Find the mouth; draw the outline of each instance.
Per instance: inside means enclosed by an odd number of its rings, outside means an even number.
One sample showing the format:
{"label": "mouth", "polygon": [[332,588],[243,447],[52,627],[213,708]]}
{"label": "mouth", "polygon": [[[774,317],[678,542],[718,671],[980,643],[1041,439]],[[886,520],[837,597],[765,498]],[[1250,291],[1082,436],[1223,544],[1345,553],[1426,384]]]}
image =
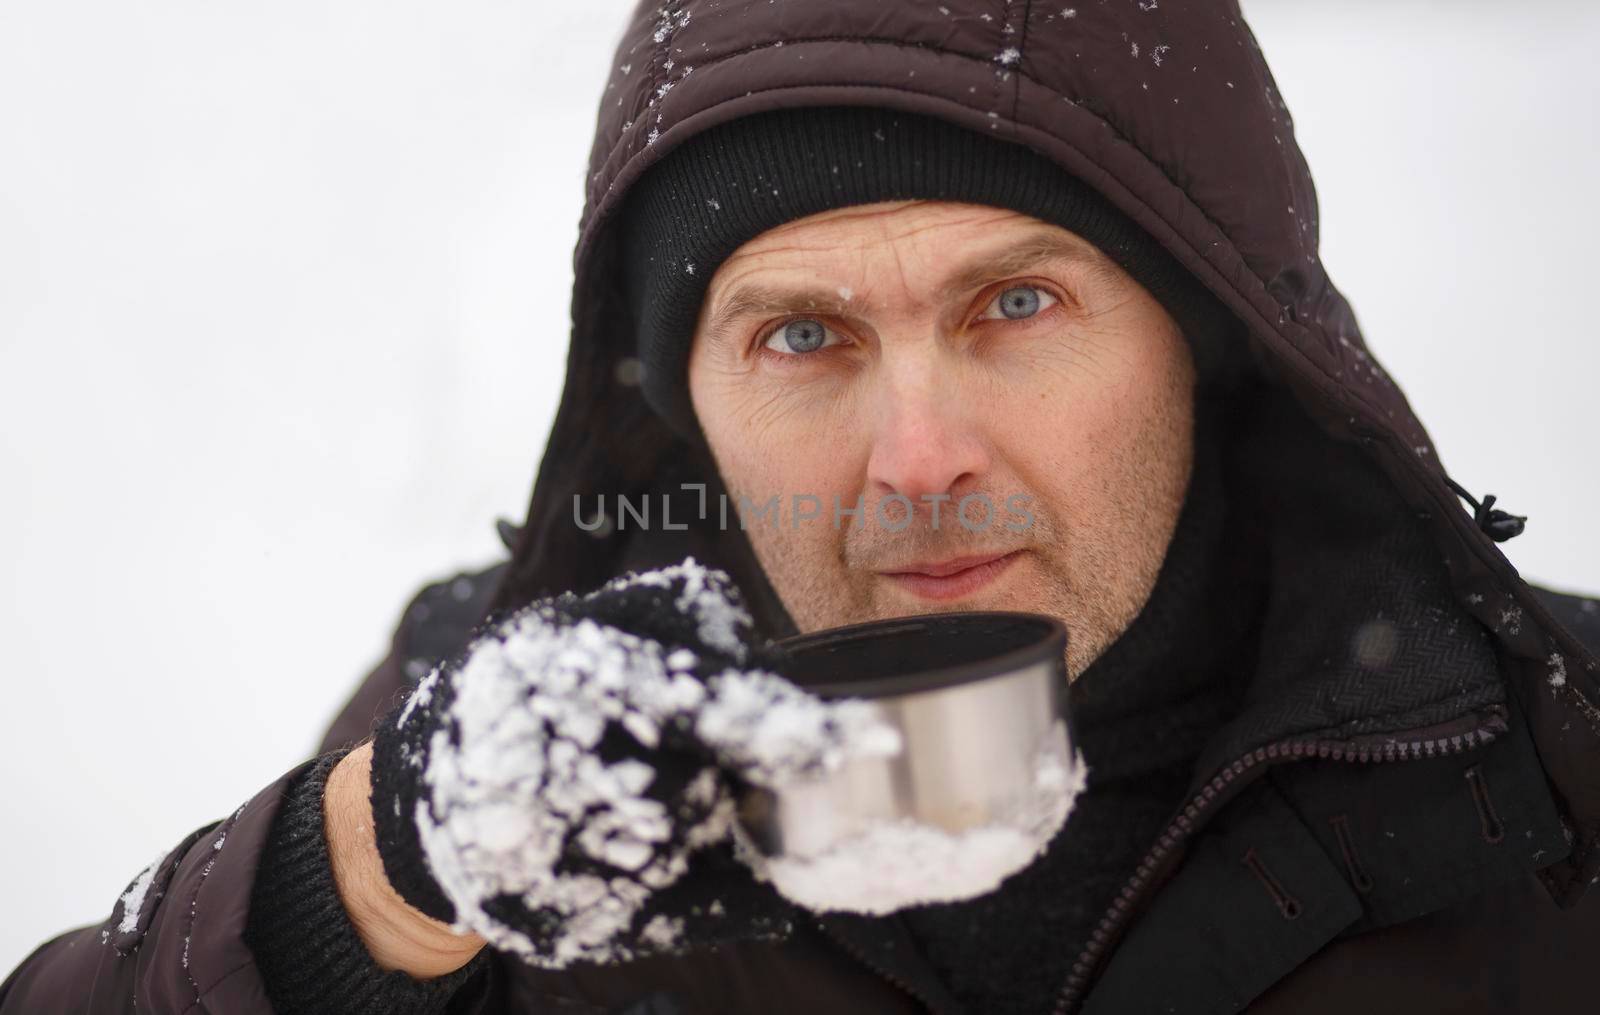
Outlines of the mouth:
{"label": "mouth", "polygon": [[937,601],[953,600],[974,594],[999,578],[1025,551],[1017,550],[1006,553],[975,555],[913,564],[895,570],[878,572],[897,586],[923,599]]}

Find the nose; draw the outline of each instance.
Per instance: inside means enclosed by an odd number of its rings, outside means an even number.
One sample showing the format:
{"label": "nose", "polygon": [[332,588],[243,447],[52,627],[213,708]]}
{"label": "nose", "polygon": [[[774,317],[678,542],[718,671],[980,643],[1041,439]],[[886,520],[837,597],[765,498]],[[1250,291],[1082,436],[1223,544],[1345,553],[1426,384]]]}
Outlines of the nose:
{"label": "nose", "polygon": [[[936,356],[880,365],[882,382],[878,392],[866,478],[870,496],[880,499],[896,493],[907,498],[915,510],[929,515],[940,495],[948,495],[952,502],[977,488],[990,468],[990,446],[979,428],[976,407],[966,405],[949,371],[955,367]],[[950,503],[941,518],[955,507]]]}

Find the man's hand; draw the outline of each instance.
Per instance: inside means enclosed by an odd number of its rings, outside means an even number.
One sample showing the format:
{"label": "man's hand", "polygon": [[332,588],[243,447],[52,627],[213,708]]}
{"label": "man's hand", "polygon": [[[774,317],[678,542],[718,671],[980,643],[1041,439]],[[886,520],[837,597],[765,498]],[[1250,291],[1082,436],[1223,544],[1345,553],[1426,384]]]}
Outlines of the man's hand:
{"label": "man's hand", "polygon": [[328,778],[324,799],[324,825],[333,874],[342,902],[356,930],[379,968],[403,971],[420,980],[445,975],[465,965],[487,942],[473,932],[463,935],[406,904],[387,881],[376,846],[370,800],[370,775],[372,748],[370,741],[357,748],[340,761]]}
{"label": "man's hand", "polygon": [[[574,962],[612,962],[788,933],[793,906],[742,862],[733,844],[738,783],[773,785],[899,745],[873,705],[821,700],[778,675],[783,657],[776,647],[759,638],[726,575],[693,562],[617,579],[589,596],[564,595],[532,604],[486,628],[457,657],[429,673],[406,702],[379,723],[371,747],[342,762],[328,791],[329,838],[339,838],[338,881],[352,915],[379,962],[434,976],[463,965],[484,942],[535,966],[558,969]],[[371,804],[354,803],[370,772]]]}

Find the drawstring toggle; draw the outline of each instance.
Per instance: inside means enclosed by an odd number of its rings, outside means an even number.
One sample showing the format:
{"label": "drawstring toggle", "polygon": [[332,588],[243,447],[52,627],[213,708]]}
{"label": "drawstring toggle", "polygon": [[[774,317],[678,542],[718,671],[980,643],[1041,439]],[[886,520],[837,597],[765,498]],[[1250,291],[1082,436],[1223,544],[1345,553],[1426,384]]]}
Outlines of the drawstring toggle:
{"label": "drawstring toggle", "polygon": [[1497,499],[1494,494],[1486,494],[1481,503],[1452,479],[1445,477],[1446,481],[1455,493],[1467,501],[1474,510],[1474,520],[1477,526],[1498,544],[1523,533],[1527,516],[1517,516],[1492,507]]}

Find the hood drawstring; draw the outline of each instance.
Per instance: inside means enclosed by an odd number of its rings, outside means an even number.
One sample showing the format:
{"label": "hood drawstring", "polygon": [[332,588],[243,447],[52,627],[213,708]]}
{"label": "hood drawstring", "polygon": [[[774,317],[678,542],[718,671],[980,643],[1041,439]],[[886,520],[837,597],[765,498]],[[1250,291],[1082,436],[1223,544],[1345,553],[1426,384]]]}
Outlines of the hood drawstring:
{"label": "hood drawstring", "polygon": [[502,543],[508,551],[515,551],[517,541],[521,533],[521,527],[502,517],[497,519],[495,524],[497,533]]}
{"label": "hood drawstring", "polygon": [[1466,500],[1474,510],[1474,520],[1478,527],[1497,543],[1504,542],[1522,533],[1528,516],[1516,516],[1492,507],[1497,496],[1487,493],[1481,503],[1447,475],[1445,480],[1456,494]]}

